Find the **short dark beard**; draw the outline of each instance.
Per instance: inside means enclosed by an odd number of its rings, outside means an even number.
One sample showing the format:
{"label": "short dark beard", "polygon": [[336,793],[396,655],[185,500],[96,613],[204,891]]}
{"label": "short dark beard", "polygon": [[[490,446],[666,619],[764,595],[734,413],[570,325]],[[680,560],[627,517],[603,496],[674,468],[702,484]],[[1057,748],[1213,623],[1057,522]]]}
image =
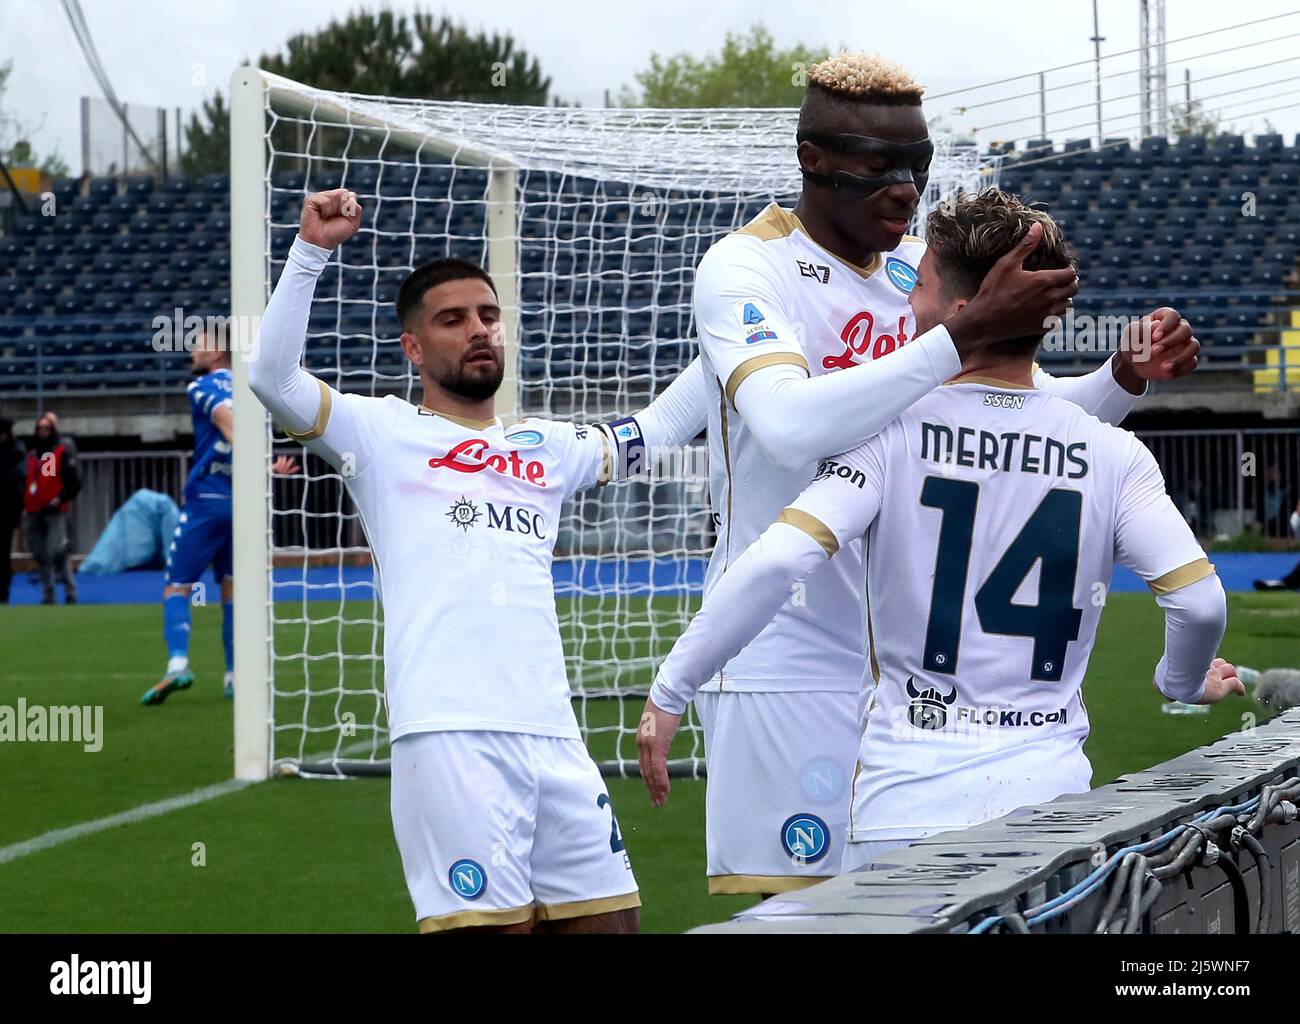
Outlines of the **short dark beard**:
{"label": "short dark beard", "polygon": [[504,364],[499,359],[495,364],[495,372],[486,376],[470,375],[463,364],[454,371],[441,378],[435,378],[438,384],[448,392],[470,401],[482,401],[494,396],[500,388],[504,375]]}

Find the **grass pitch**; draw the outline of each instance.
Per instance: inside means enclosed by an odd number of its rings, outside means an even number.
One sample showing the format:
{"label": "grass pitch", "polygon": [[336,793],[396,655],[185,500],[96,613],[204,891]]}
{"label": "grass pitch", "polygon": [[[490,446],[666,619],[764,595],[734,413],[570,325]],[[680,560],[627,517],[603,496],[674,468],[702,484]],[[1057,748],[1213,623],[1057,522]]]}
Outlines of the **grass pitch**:
{"label": "grass pitch", "polygon": [[[318,932],[412,931],[413,919],[391,830],[387,779],[316,781],[285,779],[239,788],[191,806],[85,833],[82,825],[229,780],[232,760],[232,706],[221,697],[220,611],[214,607],[195,609],[193,659],[199,682],[158,708],[140,707],[138,697],[156,679],[163,660],[159,607],[83,605],[0,607],[0,704],[103,705],[103,746],[93,754],[74,744],[0,742],[5,811],[0,816],[0,902],[4,931],[97,932],[205,931]],[[1087,746],[1097,785],[1172,757],[1240,727],[1255,704],[1231,699],[1202,717],[1164,716],[1149,677],[1163,645],[1162,613],[1146,594],[1113,594],[1105,612],[1084,693],[1094,730]],[[644,930],[677,931],[725,918],[754,900],[705,894],[702,782],[675,780],[668,807],[654,811],[637,779],[610,779],[610,790],[642,890]],[[1289,594],[1231,594],[1224,656],[1259,668],[1294,663],[1300,597]],[[609,725],[634,722],[641,702],[589,701],[588,716]],[[620,731],[612,729],[592,740],[599,759],[611,758]],[[335,635],[314,627],[310,645],[354,641],[343,623]],[[645,651],[634,636],[613,661],[635,662]],[[299,720],[318,727],[322,707],[333,702],[312,700]],[[373,714],[366,702],[358,703],[359,722]],[[305,732],[308,748],[324,734]],[[625,734],[621,754],[635,757]]]}

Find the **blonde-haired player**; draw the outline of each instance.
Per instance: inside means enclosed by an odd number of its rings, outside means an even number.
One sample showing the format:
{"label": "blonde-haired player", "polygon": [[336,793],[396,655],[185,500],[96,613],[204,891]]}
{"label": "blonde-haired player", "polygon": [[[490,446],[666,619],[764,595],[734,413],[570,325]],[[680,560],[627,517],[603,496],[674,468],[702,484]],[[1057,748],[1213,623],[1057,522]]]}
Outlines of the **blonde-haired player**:
{"label": "blonde-haired player", "polygon": [[[1166,652],[1154,671],[1154,686],[1169,699],[1207,703],[1244,690],[1231,665],[1214,657],[1225,626],[1225,598],[1215,571],[1168,495],[1153,456],[1132,434],[1104,423],[1035,385],[1033,358],[1043,333],[1041,329],[967,354],[949,385],[924,396],[866,445],[822,462],[813,481],[732,565],[666,659],[650,693],[655,739],[642,738],[642,774],[657,801],[668,792],[659,744],[671,742],[679,713],[701,685],[791,603],[792,588],[804,577],[810,590],[851,544],[863,543],[865,574],[854,583],[870,623],[863,685],[870,697],[853,777],[845,871],[871,862],[890,847],[1089,787],[1091,769],[1082,747],[1090,726],[1079,694],[1101,611],[1094,588],[1108,585],[1116,560],[1145,578],[1166,614]],[[1030,260],[1043,267],[1070,266],[1063,238],[1050,218],[995,190],[935,210],[910,301],[922,330],[965,309],[991,270],[1032,224],[1044,235]]]}
{"label": "blonde-haired player", "polygon": [[[721,583],[735,559],[811,480],[820,459],[862,444],[996,340],[1041,332],[1047,316],[1062,313],[1077,287],[1073,269],[1027,271],[1020,264],[1039,241],[1037,225],[992,270],[968,303],[941,322],[919,331],[907,301],[926,245],[906,232],[927,185],[933,149],[921,104],[922,88],[902,67],[870,54],[842,54],[813,67],[799,117],[797,155],[805,185],[793,210],[771,205],[751,223],[714,244],[697,270],[693,308],[710,395],[709,430],[711,493],[718,538],[705,581],[706,594]],[[704,728],[708,769],[706,836],[710,892],[781,892],[836,873],[847,826],[849,784],[859,736],[857,704],[863,669],[864,632],[860,545],[851,543],[744,649],[724,665],[695,701]],[[1124,418],[1147,377],[1168,377],[1191,369],[1197,346],[1190,329],[1175,315],[1156,332],[1155,359],[1138,365],[1123,351],[1092,375],[1060,380],[1035,370],[1034,385],[1114,423]]]}

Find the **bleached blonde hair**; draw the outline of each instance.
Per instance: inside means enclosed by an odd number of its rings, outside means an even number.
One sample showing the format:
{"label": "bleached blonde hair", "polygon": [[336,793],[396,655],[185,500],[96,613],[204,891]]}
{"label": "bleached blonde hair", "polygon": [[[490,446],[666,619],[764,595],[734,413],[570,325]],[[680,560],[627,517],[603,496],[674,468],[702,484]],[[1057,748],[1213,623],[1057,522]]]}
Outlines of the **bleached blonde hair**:
{"label": "bleached blonde hair", "polygon": [[856,53],[844,51],[812,66],[809,72],[809,85],[844,99],[890,103],[920,104],[925,87],[916,82],[908,71],[899,64],[872,53],[864,51]]}

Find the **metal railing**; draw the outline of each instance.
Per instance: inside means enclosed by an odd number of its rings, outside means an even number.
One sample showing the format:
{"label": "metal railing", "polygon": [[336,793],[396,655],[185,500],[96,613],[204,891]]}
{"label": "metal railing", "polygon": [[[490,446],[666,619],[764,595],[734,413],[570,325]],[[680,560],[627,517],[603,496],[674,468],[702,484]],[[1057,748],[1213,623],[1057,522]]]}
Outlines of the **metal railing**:
{"label": "metal railing", "polygon": [[[1154,453],[1174,501],[1199,537],[1211,545],[1253,530],[1265,539],[1275,541],[1289,538],[1289,517],[1300,502],[1300,427],[1189,430],[1143,430],[1136,434]],[[83,555],[91,549],[112,516],[133,493],[143,487],[170,495],[179,505],[191,455],[187,451],[88,452],[78,458],[84,486],[71,511],[75,551]],[[301,459],[304,471],[294,477],[276,478],[275,546],[312,550],[365,545],[354,512],[333,469],[295,448],[283,450]],[[650,516],[651,485],[637,484],[585,497],[570,511],[588,521],[588,530],[605,530],[613,540],[601,550],[641,550],[629,531],[704,520],[691,512],[700,512],[707,498],[702,479],[680,494],[681,482],[659,484],[652,501],[659,511]],[[698,551],[707,538],[695,531],[689,544],[669,544]],[[560,547],[576,550],[566,534]],[[646,549],[659,550],[663,545],[652,544]],[[577,522],[566,516],[565,527]]]}
{"label": "metal railing", "polygon": [[82,481],[82,489],[72,507],[72,534],[75,553],[87,554],[98,539],[112,516],[132,494],[141,489],[147,489],[167,494],[179,503],[185,479],[189,470],[190,452],[173,450],[152,452],[113,452],[80,454],[77,459]]}
{"label": "metal railing", "polygon": [[1167,489],[1197,535],[1208,542],[1233,538],[1251,528],[1267,539],[1283,539],[1289,536],[1289,517],[1300,502],[1300,428],[1264,428],[1137,431],[1137,436],[1151,449],[1165,477]]}

